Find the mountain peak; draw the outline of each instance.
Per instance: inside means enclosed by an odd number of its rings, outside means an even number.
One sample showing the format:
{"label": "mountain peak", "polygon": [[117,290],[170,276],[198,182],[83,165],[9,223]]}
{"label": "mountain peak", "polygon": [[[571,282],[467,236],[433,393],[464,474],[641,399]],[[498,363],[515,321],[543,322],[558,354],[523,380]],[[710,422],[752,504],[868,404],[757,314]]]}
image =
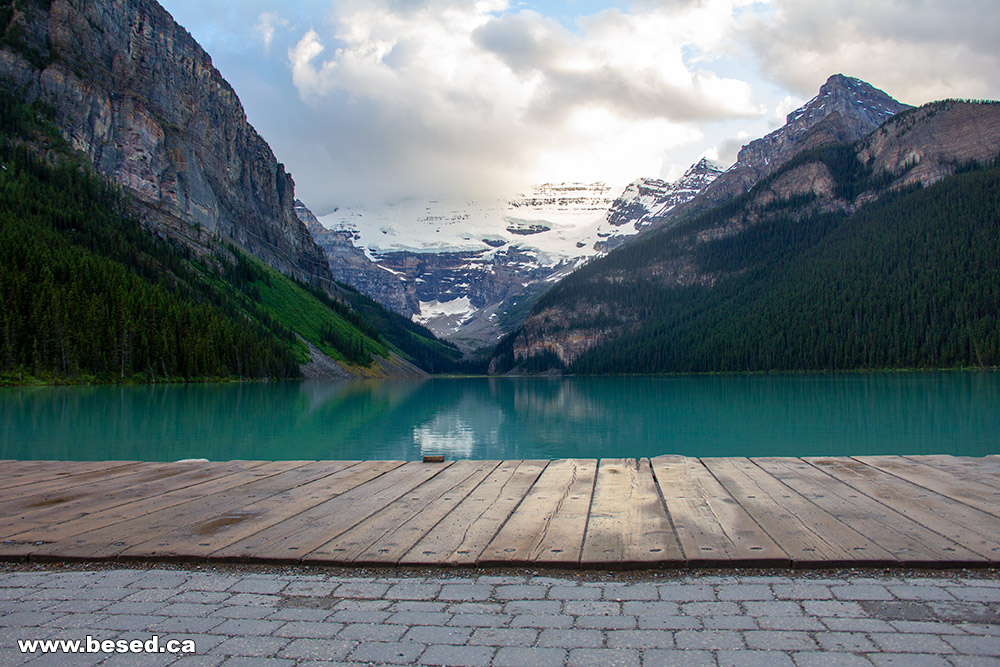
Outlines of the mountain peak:
{"label": "mountain peak", "polygon": [[833,74],[821,87],[818,94],[804,105],[786,116],[786,128],[793,125],[793,129],[801,132],[809,129],[831,114],[838,113],[847,118],[854,118],[858,120],[859,132],[863,136],[893,115],[910,107],[899,102],[881,90],[860,79],[839,74]]}

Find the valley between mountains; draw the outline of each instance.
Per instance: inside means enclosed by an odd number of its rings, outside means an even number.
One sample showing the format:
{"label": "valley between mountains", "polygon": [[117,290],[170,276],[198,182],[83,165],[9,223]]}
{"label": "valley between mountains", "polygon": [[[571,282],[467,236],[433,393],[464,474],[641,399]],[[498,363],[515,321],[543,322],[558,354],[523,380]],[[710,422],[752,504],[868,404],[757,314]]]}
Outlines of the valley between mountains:
{"label": "valley between mountains", "polygon": [[0,4],[0,159],[0,383],[137,382],[304,377],[417,377],[439,373],[585,374],[997,367],[1000,360],[1000,104],[993,101],[945,100],[913,108],[860,79],[836,73],[778,129],[744,146],[732,166],[701,159],[674,183],[638,174],[631,184],[547,182],[506,200],[404,201],[381,207],[345,207],[317,216],[296,196],[293,178],[249,121],[237,95],[198,43],[154,0],[17,1]]}

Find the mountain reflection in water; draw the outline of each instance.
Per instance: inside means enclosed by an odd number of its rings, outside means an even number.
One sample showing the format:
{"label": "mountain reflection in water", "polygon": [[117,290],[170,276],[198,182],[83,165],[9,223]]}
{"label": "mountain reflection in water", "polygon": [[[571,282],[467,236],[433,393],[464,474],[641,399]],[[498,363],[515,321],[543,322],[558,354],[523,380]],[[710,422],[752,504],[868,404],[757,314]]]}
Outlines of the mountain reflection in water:
{"label": "mountain reflection in water", "polygon": [[1000,453],[1000,373],[945,373],[577,378],[481,378],[414,381],[360,381],[104,387],[33,387],[0,390],[0,458],[84,460],[175,460],[184,458],[282,460],[375,459],[417,460],[429,452],[449,458],[495,459],[639,457],[673,453],[694,456],[779,456],[948,453],[971,455]]}

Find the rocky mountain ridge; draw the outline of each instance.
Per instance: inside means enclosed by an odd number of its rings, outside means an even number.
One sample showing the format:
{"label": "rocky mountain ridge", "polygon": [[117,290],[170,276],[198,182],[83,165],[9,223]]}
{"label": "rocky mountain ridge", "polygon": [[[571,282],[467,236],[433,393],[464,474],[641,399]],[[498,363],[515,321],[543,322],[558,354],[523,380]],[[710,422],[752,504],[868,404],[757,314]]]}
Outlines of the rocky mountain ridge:
{"label": "rocky mountain ridge", "polygon": [[97,170],[131,193],[141,207],[145,222],[155,232],[181,241],[200,254],[219,242],[233,242],[284,273],[309,282],[330,283],[328,262],[294,212],[294,183],[270,148],[249,123],[237,95],[213,65],[210,55],[154,0],[52,0],[48,2],[16,2],[3,15],[4,46],[0,49],[0,75],[23,93],[28,100],[41,100],[55,111],[55,123],[71,146],[87,155]]}
{"label": "rocky mountain ridge", "polygon": [[[630,262],[622,263],[612,253],[566,281],[566,298],[554,296],[561,286],[548,295],[506,343],[507,365],[545,357],[567,366],[589,350],[641,325],[644,311],[588,296],[585,285],[630,284],[638,280],[648,281],[650,288],[711,287],[732,275],[722,270],[706,270],[700,258],[708,244],[740,235],[761,222],[774,221],[779,214],[796,219],[827,212],[849,214],[891,190],[935,183],[954,173],[963,164],[992,161],[1000,154],[1000,105],[944,101],[897,113],[859,142],[808,143],[810,147],[794,155],[727,206],[714,209],[703,203],[705,214],[687,218],[636,240],[631,246]],[[504,367],[494,359],[493,371]],[[708,197],[711,185],[701,197]]]}

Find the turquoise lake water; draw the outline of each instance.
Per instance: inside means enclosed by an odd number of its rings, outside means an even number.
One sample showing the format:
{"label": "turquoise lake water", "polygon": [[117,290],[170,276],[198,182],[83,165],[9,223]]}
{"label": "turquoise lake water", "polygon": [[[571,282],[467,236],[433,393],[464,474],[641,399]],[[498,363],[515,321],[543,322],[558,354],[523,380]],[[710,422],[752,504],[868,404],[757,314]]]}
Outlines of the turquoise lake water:
{"label": "turquoise lake water", "polygon": [[184,458],[289,460],[356,459],[418,459],[425,453],[443,453],[450,459],[604,458],[682,454],[692,456],[783,456],[947,453],[976,456],[1000,452],[1000,374],[987,372],[949,373],[500,379],[496,378],[246,384],[103,387],[56,387],[0,389],[0,459],[123,460],[171,461]]}

